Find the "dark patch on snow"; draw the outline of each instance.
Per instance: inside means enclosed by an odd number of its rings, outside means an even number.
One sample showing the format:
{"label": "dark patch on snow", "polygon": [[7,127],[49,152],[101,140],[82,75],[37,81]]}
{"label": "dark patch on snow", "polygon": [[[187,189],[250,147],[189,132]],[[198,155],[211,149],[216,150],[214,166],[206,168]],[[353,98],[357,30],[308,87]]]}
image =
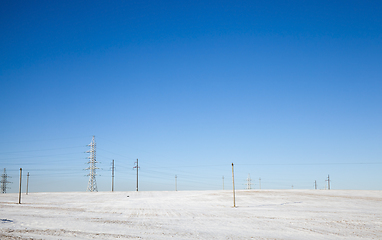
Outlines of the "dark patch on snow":
{"label": "dark patch on snow", "polygon": [[6,219],[1,219],[1,222],[4,223],[10,223],[14,221],[7,219]]}

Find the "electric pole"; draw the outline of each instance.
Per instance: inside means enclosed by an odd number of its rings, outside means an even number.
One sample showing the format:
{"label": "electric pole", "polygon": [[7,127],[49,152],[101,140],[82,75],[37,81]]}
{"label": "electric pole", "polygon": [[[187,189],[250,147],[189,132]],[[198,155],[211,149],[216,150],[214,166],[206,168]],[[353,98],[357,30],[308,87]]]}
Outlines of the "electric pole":
{"label": "electric pole", "polygon": [[328,182],[328,190],[330,190],[330,180],[329,173],[326,181]]}
{"label": "electric pole", "polygon": [[30,176],[28,171],[27,176],[27,182],[26,191],[26,195],[28,195],[29,179],[29,175]]}
{"label": "electric pole", "polygon": [[175,191],[177,191],[177,175],[175,175]]}
{"label": "electric pole", "polygon": [[112,161],[112,193],[114,190],[114,158]]}
{"label": "electric pole", "polygon": [[6,193],[6,189],[9,189],[9,187],[7,187],[7,183],[12,183],[7,180],[8,178],[12,178],[6,174],[6,168],[4,168],[4,172],[1,176],[1,182],[0,180],[2,193]]}
{"label": "electric pole", "polygon": [[135,161],[136,165],[136,166],[132,167],[137,169],[137,173],[136,186],[136,191],[138,191],[138,171],[139,167],[138,162],[138,158],[136,162]]}
{"label": "electric pole", "polygon": [[20,168],[20,173],[19,188],[19,196],[18,203],[21,204],[21,193],[22,179],[22,168]]}
{"label": "electric pole", "polygon": [[248,174],[247,183],[246,182],[247,188],[248,190],[252,189],[252,185],[253,185],[251,182],[250,174]]}
{"label": "electric pole", "polygon": [[234,176],[234,165],[232,162],[232,175],[233,189],[233,199],[234,207],[236,207],[235,202],[235,191]]}
{"label": "electric pole", "polygon": [[261,189],[261,178],[259,178],[259,189]]}
{"label": "electric pole", "polygon": [[90,147],[90,150],[85,153],[89,153],[90,155],[91,156],[87,157],[89,160],[88,165],[89,163],[89,167],[84,170],[90,170],[89,174],[86,176],[89,176],[87,191],[94,192],[94,191],[98,192],[95,175],[96,177],[97,173],[96,175],[96,169],[100,169],[96,167],[96,163],[98,163],[96,160],[96,147],[95,136],[93,136],[92,139],[91,143],[88,145],[86,145]]}

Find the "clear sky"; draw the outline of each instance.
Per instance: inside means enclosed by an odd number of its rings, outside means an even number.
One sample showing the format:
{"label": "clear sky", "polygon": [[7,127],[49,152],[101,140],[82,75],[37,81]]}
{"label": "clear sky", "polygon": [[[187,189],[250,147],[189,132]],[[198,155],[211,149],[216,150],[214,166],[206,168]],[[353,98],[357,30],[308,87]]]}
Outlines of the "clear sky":
{"label": "clear sky", "polygon": [[319,189],[325,188],[325,180],[330,173],[333,189],[382,189],[382,4],[378,1],[105,1],[2,1],[0,9],[0,169],[6,168],[12,182],[10,192],[17,192],[19,167],[23,168],[23,183],[25,188],[26,172],[30,173],[30,191],[85,191],[87,187],[87,146],[94,134],[97,144],[98,190],[109,191],[111,187],[111,160],[116,162],[115,190],[135,190],[134,160],[140,159],[140,190],[174,190],[176,174],[178,190],[201,189],[222,189],[224,175],[225,189],[231,189],[231,162],[235,164],[236,188],[243,190],[249,173],[255,188],[259,188],[259,177],[263,188],[313,188],[315,179]]}

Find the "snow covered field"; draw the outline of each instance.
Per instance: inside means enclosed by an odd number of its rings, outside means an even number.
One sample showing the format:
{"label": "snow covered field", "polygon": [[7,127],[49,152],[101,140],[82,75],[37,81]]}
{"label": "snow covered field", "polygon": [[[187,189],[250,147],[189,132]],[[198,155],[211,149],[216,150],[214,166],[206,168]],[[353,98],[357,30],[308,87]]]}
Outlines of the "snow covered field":
{"label": "snow covered field", "polygon": [[91,193],[87,192],[63,193],[32,193],[22,196],[22,205],[17,204],[18,194],[0,194],[0,239],[146,239],[315,239],[382,239],[382,191],[332,190],[237,190],[236,201],[237,208],[233,208],[232,192],[228,191],[128,192],[105,192]]}

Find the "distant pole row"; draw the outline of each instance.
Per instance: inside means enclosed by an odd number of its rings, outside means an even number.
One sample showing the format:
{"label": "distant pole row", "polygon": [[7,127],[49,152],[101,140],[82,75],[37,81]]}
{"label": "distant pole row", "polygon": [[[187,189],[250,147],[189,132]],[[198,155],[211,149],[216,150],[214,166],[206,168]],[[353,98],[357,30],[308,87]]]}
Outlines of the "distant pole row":
{"label": "distant pole row", "polygon": [[[90,150],[86,152],[91,154],[88,158],[90,166],[85,170],[90,170],[90,173],[88,174],[89,178],[88,186],[87,190],[91,192],[98,191],[96,181],[96,169],[100,169],[96,167],[97,160],[96,162],[96,149],[95,136],[92,136],[92,142],[86,146],[90,146]],[[136,191],[139,191],[139,168],[138,159],[137,159],[133,168],[136,168]],[[6,187],[7,180],[7,176],[4,168],[4,173],[2,176],[1,185],[2,183],[2,192],[5,193]],[[111,191],[114,192],[114,169],[115,171],[114,158],[112,161],[112,182]],[[249,173],[246,183],[247,187],[245,188],[251,190],[253,184]],[[232,162],[232,178],[233,184],[234,204],[235,208],[235,197],[234,174],[234,165]],[[330,190],[330,177],[329,174],[326,180],[327,182],[327,189]],[[29,175],[28,171],[27,178],[27,187],[26,194],[28,194]],[[175,191],[177,191],[177,175],[175,175]],[[222,176],[222,187],[224,191],[224,176]],[[261,189],[261,178],[259,178],[259,189]],[[317,190],[317,183],[315,180],[314,187]],[[19,180],[21,181],[21,175]],[[20,186],[21,189],[21,182]],[[293,184],[292,187],[293,190]]]}
{"label": "distant pole row", "polygon": [[[0,181],[1,183],[2,193],[6,193],[6,189],[10,188],[5,185],[8,183],[12,183],[7,180],[7,179],[11,177],[6,174],[6,168],[4,168],[4,173],[2,175],[2,180]],[[22,168],[20,168],[19,185],[18,203],[19,204],[21,204],[21,200],[22,184]],[[27,182],[26,191],[26,195],[28,195],[29,181],[29,171],[27,174]]]}
{"label": "distant pole row", "polygon": [[[326,183],[327,181],[327,189],[330,190],[331,188],[330,182],[331,182],[329,174],[325,181]],[[317,182],[315,179],[314,184],[314,189],[317,189]]]}

